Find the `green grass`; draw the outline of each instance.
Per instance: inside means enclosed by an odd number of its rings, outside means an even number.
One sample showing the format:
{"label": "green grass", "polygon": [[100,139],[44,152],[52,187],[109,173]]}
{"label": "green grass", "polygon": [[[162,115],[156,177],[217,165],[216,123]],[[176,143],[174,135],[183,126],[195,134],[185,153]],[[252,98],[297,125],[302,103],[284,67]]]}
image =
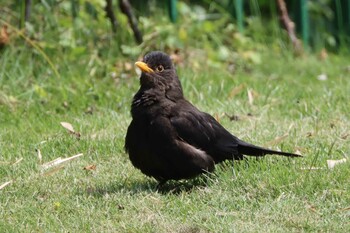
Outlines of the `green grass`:
{"label": "green grass", "polygon": [[[229,72],[225,63],[213,67],[204,62],[203,66],[194,66],[195,61],[203,59],[200,55],[184,56],[184,64],[178,68],[186,97],[202,110],[218,116],[221,123],[236,136],[262,146],[288,133],[281,142],[267,144],[273,148],[294,152],[298,150],[305,156],[300,159],[289,159],[276,156],[268,156],[258,160],[250,158],[245,161],[218,165],[215,174],[183,182],[170,182],[165,192],[157,192],[155,180],[146,177],[133,167],[123,149],[125,133],[130,120],[129,107],[133,94],[138,90],[138,80],[135,72],[113,68],[113,64],[128,61],[132,64],[134,59],[119,56],[114,58],[111,50],[104,58],[94,56],[94,52],[81,54],[76,60],[61,52],[49,54],[61,77],[56,77],[47,62],[31,48],[17,48],[11,47],[1,52],[0,65],[0,184],[12,180],[11,184],[0,190],[0,232],[243,232],[349,232],[350,209],[350,162],[336,166],[333,170],[327,169],[326,159],[340,159],[350,155],[349,134],[350,73],[346,69],[350,57],[340,56],[331,56],[324,62],[310,55],[294,59],[289,56],[271,52],[262,53],[261,64],[249,65],[239,62],[234,73]],[[43,163],[59,157],[67,157],[83,152],[82,157],[66,163],[62,169],[48,173],[41,170],[36,149],[41,149]],[[70,122],[81,135],[79,140],[59,125],[61,121]],[[248,88],[255,93],[253,104],[249,104],[247,93]],[[244,88],[235,95],[230,97],[232,90],[242,84]],[[96,165],[96,171],[87,171],[82,168],[92,164]],[[320,81],[316,78],[321,73],[327,74],[328,80]],[[231,121],[225,114],[238,116],[240,121]],[[117,73],[115,79],[110,75],[112,71]],[[309,171],[310,167],[323,168]]]}

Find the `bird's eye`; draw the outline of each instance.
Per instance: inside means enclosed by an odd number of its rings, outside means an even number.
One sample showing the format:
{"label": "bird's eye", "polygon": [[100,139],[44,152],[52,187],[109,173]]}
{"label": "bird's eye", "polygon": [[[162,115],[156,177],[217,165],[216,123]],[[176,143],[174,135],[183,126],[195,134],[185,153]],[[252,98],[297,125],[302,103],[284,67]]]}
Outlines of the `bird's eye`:
{"label": "bird's eye", "polygon": [[161,65],[160,65],[155,69],[159,72],[162,72],[164,69],[165,68]]}

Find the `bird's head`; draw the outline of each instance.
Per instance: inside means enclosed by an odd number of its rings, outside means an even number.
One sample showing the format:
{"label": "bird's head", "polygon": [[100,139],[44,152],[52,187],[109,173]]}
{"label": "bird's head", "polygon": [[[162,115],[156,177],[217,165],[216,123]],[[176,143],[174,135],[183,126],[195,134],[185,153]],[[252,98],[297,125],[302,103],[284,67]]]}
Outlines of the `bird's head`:
{"label": "bird's head", "polygon": [[172,62],[170,57],[166,54],[162,52],[158,51],[154,51],[149,53],[144,56],[143,61],[139,61],[134,64],[142,71],[140,79],[141,88],[164,88],[165,91],[169,91],[171,89],[180,89],[182,94],[181,85],[177,76],[175,68]]}
{"label": "bird's head", "polygon": [[166,54],[162,52],[158,51],[154,51],[149,53],[144,56],[143,61],[139,61],[134,64],[144,73],[148,73],[150,74],[154,73],[161,76],[166,76],[170,71],[174,70],[174,68],[171,60],[169,56]]}

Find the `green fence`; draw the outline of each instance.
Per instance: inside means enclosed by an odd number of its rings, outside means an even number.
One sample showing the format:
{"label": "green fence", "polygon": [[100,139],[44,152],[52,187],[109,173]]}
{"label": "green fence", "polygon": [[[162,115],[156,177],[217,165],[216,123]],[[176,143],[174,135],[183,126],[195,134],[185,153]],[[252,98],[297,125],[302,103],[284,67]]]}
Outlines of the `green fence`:
{"label": "green fence", "polygon": [[[291,19],[296,23],[296,29],[302,40],[305,47],[310,47],[314,48],[321,47],[325,47],[328,43],[334,46],[339,45],[350,45],[350,0],[333,0],[327,1],[305,0],[288,0],[286,2]],[[223,2],[228,5],[226,7],[232,16],[240,32],[244,33],[244,24],[247,13],[264,14],[266,12],[260,12],[259,5],[270,4],[269,8],[277,11],[276,2],[275,0],[266,1],[262,0],[232,0]],[[176,6],[177,0],[168,0],[169,11],[170,19],[175,23],[177,16]],[[253,7],[254,9],[249,9]]]}

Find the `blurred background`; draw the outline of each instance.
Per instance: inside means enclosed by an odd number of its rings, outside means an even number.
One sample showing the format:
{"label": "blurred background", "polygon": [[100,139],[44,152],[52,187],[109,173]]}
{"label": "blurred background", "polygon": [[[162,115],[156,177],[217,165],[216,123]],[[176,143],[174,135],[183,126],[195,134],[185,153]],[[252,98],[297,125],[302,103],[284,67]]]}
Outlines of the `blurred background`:
{"label": "blurred background", "polygon": [[[143,52],[156,49],[175,53],[179,51],[186,51],[198,49],[205,51],[211,63],[224,61],[229,62],[237,55],[244,57],[252,62],[259,62],[259,50],[272,50],[276,52],[289,51],[297,49],[297,54],[302,53],[292,38],[295,30],[295,35],[301,44],[302,52],[330,52],[335,53],[348,52],[350,40],[350,2],[346,0],[293,0],[289,1],[279,0],[218,0],[214,1],[206,0],[157,0],[140,1],[136,0],[23,0],[8,1],[1,0],[0,5],[1,47],[17,47],[26,44],[34,49],[39,49],[49,56],[54,52],[61,52],[66,54],[68,59],[78,60],[80,55],[87,52],[94,53],[99,57],[105,58],[122,55],[127,57],[138,56]],[[286,11],[281,10],[284,4]],[[285,20],[286,12],[289,20]],[[287,27],[291,25],[292,31]]]}

